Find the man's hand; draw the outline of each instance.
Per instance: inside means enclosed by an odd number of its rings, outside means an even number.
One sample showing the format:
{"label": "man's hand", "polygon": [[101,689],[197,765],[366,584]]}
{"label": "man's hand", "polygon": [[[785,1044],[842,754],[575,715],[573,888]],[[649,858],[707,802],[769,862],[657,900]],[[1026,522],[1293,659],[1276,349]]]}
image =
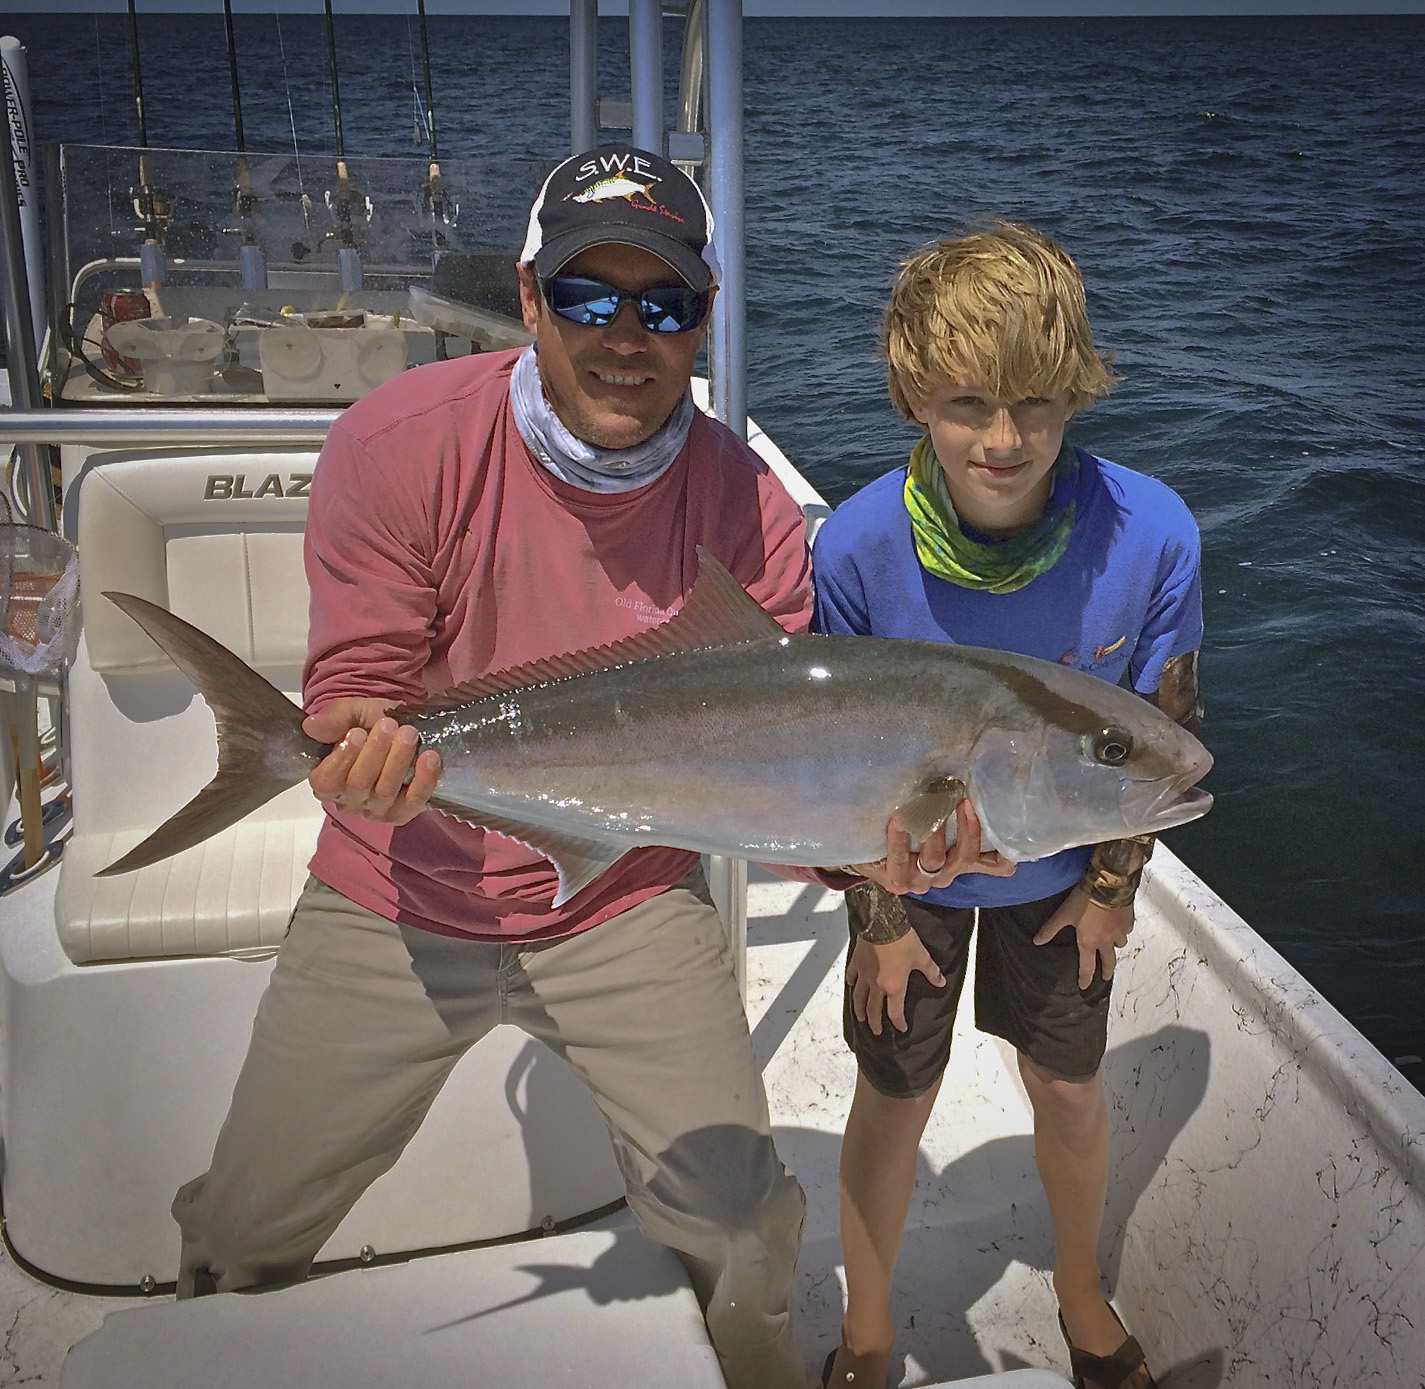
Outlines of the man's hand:
{"label": "man's hand", "polygon": [[966,796],[958,802],[955,811],[955,834],[952,844],[947,848],[945,826],[938,828],[921,843],[918,853],[911,850],[911,837],[894,815],[887,825],[886,858],[870,863],[852,865],[853,870],[894,894],[921,893],[947,885],[963,872],[987,873],[996,876],[1010,876],[1016,865],[993,850],[982,851],[979,821],[969,800]]}
{"label": "man's hand", "polygon": [[1081,990],[1087,989],[1093,981],[1096,966],[1101,967],[1104,980],[1112,979],[1116,961],[1116,950],[1126,946],[1134,925],[1134,908],[1132,903],[1116,908],[1103,907],[1091,901],[1086,892],[1076,887],[1034,937],[1034,945],[1045,945],[1066,928],[1075,929],[1079,959],[1078,984]]}
{"label": "man's hand", "polygon": [[936,988],[944,987],[945,979],[926,949],[914,928],[889,944],[873,944],[863,939],[857,940],[846,969],[846,981],[851,989],[853,1011],[857,1019],[867,1024],[875,1036],[881,1036],[883,1014],[899,1032],[906,1032],[905,995],[910,974],[918,970]]}
{"label": "man's hand", "polygon": [[316,797],[323,802],[376,823],[404,825],[425,810],[441,771],[440,756],[432,750],[417,752],[418,737],[414,729],[385,716],[393,702],[373,698],[347,697],[338,699],[304,720],[303,730],[311,739],[336,745],[307,778]]}

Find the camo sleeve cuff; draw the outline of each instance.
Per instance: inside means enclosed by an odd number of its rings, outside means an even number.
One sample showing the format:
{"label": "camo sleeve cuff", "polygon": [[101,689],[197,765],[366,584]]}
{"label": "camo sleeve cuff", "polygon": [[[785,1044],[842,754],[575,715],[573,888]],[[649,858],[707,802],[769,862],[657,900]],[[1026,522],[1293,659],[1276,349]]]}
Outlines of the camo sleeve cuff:
{"label": "camo sleeve cuff", "polygon": [[1117,908],[1132,904],[1140,881],[1143,868],[1151,856],[1155,842],[1155,835],[1144,835],[1101,843],[1095,846],[1088,870],[1080,882],[1092,902],[1104,908]]}
{"label": "camo sleeve cuff", "polygon": [[1199,648],[1180,656],[1169,658],[1164,665],[1158,688],[1149,700],[1176,722],[1190,732],[1196,733],[1202,724],[1204,711],[1200,680]]}
{"label": "camo sleeve cuff", "polygon": [[874,945],[894,943],[907,933],[911,927],[902,899],[867,879],[846,891],[848,918],[853,935]]}

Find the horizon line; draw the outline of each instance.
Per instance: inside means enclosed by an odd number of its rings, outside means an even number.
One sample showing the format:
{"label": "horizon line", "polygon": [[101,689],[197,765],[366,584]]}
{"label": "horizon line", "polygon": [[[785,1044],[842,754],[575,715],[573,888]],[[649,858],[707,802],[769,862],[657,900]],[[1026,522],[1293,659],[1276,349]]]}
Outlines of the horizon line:
{"label": "horizon line", "polygon": [[[1364,0],[1310,0],[1155,0],[744,0],[743,18],[940,18],[1349,17],[1370,18],[1425,14],[1425,0]],[[428,16],[568,17],[569,3],[559,0],[427,0]],[[122,0],[36,0],[35,9],[12,9],[17,18],[67,13],[127,15]],[[234,14],[324,17],[324,10],[312,0],[232,0]],[[222,15],[219,0],[145,0],[137,6],[139,15],[162,14]],[[337,16],[413,14],[413,0],[340,0]],[[628,15],[628,0],[598,0],[599,17],[622,18]]]}

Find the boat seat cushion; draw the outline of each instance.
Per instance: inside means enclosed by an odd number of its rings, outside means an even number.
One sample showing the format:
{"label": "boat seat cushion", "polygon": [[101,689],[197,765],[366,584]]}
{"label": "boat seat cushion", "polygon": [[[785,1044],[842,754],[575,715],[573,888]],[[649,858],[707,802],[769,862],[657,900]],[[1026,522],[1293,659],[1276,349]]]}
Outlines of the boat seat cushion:
{"label": "boat seat cushion", "polygon": [[163,605],[211,634],[295,698],[305,651],[308,600],[301,545],[306,489],[316,460],[310,452],[242,455],[174,452],[157,455],[108,454],[91,461],[70,495],[67,510],[75,514],[85,621],[80,650],[70,675],[70,739],[75,813],[73,834],[64,855],[55,905],[61,948],[77,963],[173,956],[246,954],[273,949],[282,937],[315,843],[322,811],[304,784],[293,788],[232,827],[174,858],[117,878],[97,879],[92,874],[145,838],[205,786],[216,768],[213,717],[190,684],[134,622],[101,596],[106,590],[132,593]]}
{"label": "boat seat cushion", "polygon": [[251,956],[275,950],[284,936],[293,906],[304,884],[321,820],[320,808],[304,783],[278,799],[288,801],[283,818],[260,820],[250,817],[184,853],[132,873],[104,879],[92,875],[145,838],[145,831],[81,833],[78,827],[65,850],[56,900],[57,925],[64,954],[77,963],[183,956]]}
{"label": "boat seat cushion", "polygon": [[171,609],[210,633],[255,667],[301,664],[305,656],[308,599],[299,543],[314,460],[310,454],[295,454],[276,467],[270,457],[182,456],[124,458],[88,469],[79,487],[78,535],[89,664],[100,674],[169,670],[169,660],[129,618],[101,597],[106,590],[128,592]]}
{"label": "boat seat cushion", "polygon": [[118,1311],[70,1351],[61,1375],[61,1389],[248,1389],[257,1385],[300,1385],[307,1389],[344,1389],[348,1386],[419,1385],[426,1389],[470,1389],[470,1385],[520,1389],[578,1385],[585,1389],[619,1389],[631,1385],[726,1389],[686,1272],[670,1250],[654,1244],[630,1225],[616,1229],[594,1229],[339,1274],[251,1297],[217,1296]]}

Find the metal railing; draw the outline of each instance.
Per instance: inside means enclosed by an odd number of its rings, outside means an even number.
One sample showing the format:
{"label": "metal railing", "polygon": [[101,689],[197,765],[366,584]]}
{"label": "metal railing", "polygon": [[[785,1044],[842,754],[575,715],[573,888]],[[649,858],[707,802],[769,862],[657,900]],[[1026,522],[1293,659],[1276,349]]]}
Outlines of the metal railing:
{"label": "metal railing", "polygon": [[86,408],[67,410],[0,410],[0,444],[78,444],[98,447],[265,446],[320,445],[340,411],[334,409],[200,408],[162,407],[154,408]]}

